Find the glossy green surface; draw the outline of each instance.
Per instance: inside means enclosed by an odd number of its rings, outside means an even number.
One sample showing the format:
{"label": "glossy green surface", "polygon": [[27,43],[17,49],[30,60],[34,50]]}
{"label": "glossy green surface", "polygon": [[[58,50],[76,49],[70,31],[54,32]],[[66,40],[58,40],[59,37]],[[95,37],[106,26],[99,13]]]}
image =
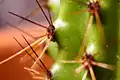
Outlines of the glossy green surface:
{"label": "glossy green surface", "polygon": [[[87,12],[81,12],[76,14],[75,12],[77,12],[88,9],[87,6],[80,4],[76,3],[75,0],[61,0],[60,3],[60,10],[59,15],[57,19],[54,23],[55,23],[56,30],[55,35],[55,44],[53,41],[48,50],[51,55],[55,55],[52,57],[57,60],[53,66],[52,66],[51,70],[54,76],[54,80],[81,80],[83,76],[84,72],[84,68],[83,71],[81,73],[77,74],[74,73],[75,69],[81,65],[82,64],[73,63],[75,64],[68,64],[60,63],[58,60],[73,60],[78,56],[81,44],[83,40],[84,34],[85,36],[85,31],[88,23],[89,17],[90,19],[91,14]],[[100,8],[101,6],[100,13],[100,17],[102,25],[102,26],[104,29],[106,44],[102,43],[101,40],[101,34],[98,29],[97,26],[95,18],[92,24],[92,28],[88,30],[90,31],[89,32],[87,36],[87,40],[86,51],[89,52],[90,52],[91,45],[95,46],[91,53],[93,54],[96,61],[115,65],[116,63],[116,57],[118,45],[117,41],[118,39],[118,21],[117,16],[118,18],[117,11],[117,0],[100,0]],[[109,79],[115,80],[114,77],[114,71],[112,71],[104,69],[98,67],[94,67],[94,70],[97,80],[111,80]],[[85,80],[91,80],[91,79],[90,75],[88,75]],[[88,2],[88,0],[81,0],[84,2]],[[85,54],[83,53],[82,53],[81,56]]]}

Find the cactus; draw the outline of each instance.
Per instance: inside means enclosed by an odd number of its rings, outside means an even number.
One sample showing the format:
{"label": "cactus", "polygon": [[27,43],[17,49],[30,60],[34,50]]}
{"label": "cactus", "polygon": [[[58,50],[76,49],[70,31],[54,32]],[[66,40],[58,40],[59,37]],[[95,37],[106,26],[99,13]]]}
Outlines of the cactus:
{"label": "cactus", "polygon": [[[116,1],[108,0],[99,0],[98,2],[100,6],[100,11],[98,12],[98,16],[99,16],[103,31],[98,28],[100,25],[95,18],[95,16],[94,15],[93,22],[89,22],[93,20],[90,20],[91,16],[90,12],[86,11],[87,9],[88,11],[88,7],[82,3],[90,2],[87,0],[78,1],[76,0],[61,0],[60,3],[60,12],[58,17],[56,21],[55,22],[56,33],[55,36],[55,41],[51,43],[50,48],[49,46],[48,51],[53,57],[56,61],[52,67],[51,70],[53,74],[54,80],[67,80],[65,79],[74,80],[82,80],[82,79],[86,80],[91,80],[91,78],[92,76],[92,80],[95,80],[94,76],[95,77],[96,76],[96,79],[99,80],[107,80],[111,79],[115,80],[115,70],[108,70],[113,64],[115,68],[116,62],[116,58],[118,43],[117,44],[118,37],[118,33],[117,28],[118,30],[118,25],[117,16],[118,18],[117,11],[118,4],[117,0]],[[87,75],[85,79],[82,77],[86,75],[86,68],[83,68],[83,71],[78,71],[79,69],[83,64],[81,64],[79,60],[83,56],[87,55],[84,53],[90,53],[97,63],[98,62],[106,63],[110,67],[107,67],[107,69],[96,66],[93,67],[95,74],[95,76],[92,73],[92,71]],[[88,29],[86,29],[88,24],[91,24],[92,27]],[[110,32],[114,29],[113,33]],[[76,14],[75,12],[80,12]],[[115,15],[114,17],[111,15]],[[86,38],[88,39],[84,39],[84,37]],[[61,23],[61,24],[59,23],[60,21]],[[88,32],[88,33],[85,32],[89,31]],[[95,0],[90,0],[93,1]],[[82,49],[83,46],[83,51]],[[88,55],[87,58],[88,60]],[[91,49],[92,47],[92,51]],[[75,62],[76,60],[76,64]],[[79,65],[78,63],[79,61]]]}
{"label": "cactus", "polygon": [[[120,71],[119,65],[120,67],[120,61],[119,57],[120,53],[120,43],[119,43],[118,44],[118,51],[117,55],[118,53],[117,58],[117,63],[116,61],[117,65],[116,75],[117,73],[116,77],[117,76],[116,80],[119,80],[120,78],[119,74],[120,75],[119,73]],[[120,15],[119,17],[120,11],[120,2],[118,5],[118,19],[119,25],[118,23],[119,27],[119,30],[118,28],[119,33],[118,38],[118,43],[119,41],[120,39]]]}
{"label": "cactus", "polygon": [[[54,33],[55,34],[49,35],[48,35],[47,39],[51,38],[50,39],[50,43],[47,49],[48,54],[55,60],[55,62],[50,70],[46,70],[45,76],[48,76],[45,78],[40,78],[38,79],[57,80],[67,80],[65,79],[74,80],[119,80],[119,59],[117,59],[117,55],[119,58],[119,51],[117,51],[119,47],[118,39],[119,35],[118,16],[119,9],[118,1],[116,0],[65,0],[60,0],[60,7],[59,5],[55,5],[50,2],[49,3],[50,7],[52,10],[56,20],[54,22],[54,26],[51,23],[49,26],[52,26],[46,31],[51,32],[50,29],[53,29]],[[39,75],[40,73],[28,68],[24,68],[29,71],[30,71]],[[42,64],[44,67],[44,65],[41,60],[41,58],[38,58]],[[117,69],[116,66],[116,60],[117,62]],[[16,15],[16,14],[9,12],[12,14]],[[53,28],[54,27],[55,27],[55,32]],[[34,50],[32,51],[36,54]],[[37,62],[33,63],[36,64]],[[31,47],[30,44],[29,47]]]}

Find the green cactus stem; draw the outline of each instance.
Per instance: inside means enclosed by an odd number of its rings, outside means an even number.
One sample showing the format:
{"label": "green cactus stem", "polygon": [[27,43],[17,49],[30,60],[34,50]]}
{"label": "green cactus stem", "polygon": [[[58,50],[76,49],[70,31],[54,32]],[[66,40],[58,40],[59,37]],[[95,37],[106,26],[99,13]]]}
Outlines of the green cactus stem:
{"label": "green cactus stem", "polygon": [[[48,49],[49,54],[53,57],[56,62],[54,64],[51,69],[51,70],[53,74],[53,79],[56,80],[81,80],[83,79],[83,77],[88,69],[84,68],[83,68],[81,72],[76,74],[75,70],[77,70],[77,68],[84,65],[80,63],[73,63],[67,64],[69,63],[64,63],[64,61],[69,60],[80,60],[83,58],[81,57],[86,57],[85,54],[86,53],[92,55],[92,58],[93,56],[95,62],[100,62],[108,65],[108,64],[116,66],[116,57],[118,45],[117,40],[118,42],[118,21],[117,16],[118,18],[117,11],[117,7],[118,5],[117,0],[100,0],[98,1],[100,8],[99,13],[98,11],[98,16],[100,19],[100,21],[96,20],[96,18],[97,17],[93,16],[93,20],[90,20],[92,14],[85,10],[88,10],[88,6],[87,6],[82,3],[86,3],[90,1],[88,0],[84,0],[80,1],[74,0],[61,0],[60,3],[60,10],[59,15],[57,19],[54,23],[56,29],[55,34],[55,38],[53,42],[52,41]],[[95,76],[97,80],[108,80],[112,79],[115,80],[115,72],[116,71],[103,68],[96,66],[94,66],[93,69]],[[84,80],[96,80],[93,78],[91,78],[90,71],[87,76],[86,76]],[[100,31],[98,27],[101,25],[97,23],[100,22],[102,23],[101,29],[102,27],[103,31],[103,32]],[[91,28],[87,29],[86,29],[88,26],[88,24],[91,24]],[[81,54],[81,46],[83,46],[84,46],[83,51]],[[83,45],[82,42],[85,41],[85,44]],[[105,41],[105,42],[102,41],[104,37]],[[88,31],[87,35],[86,32],[86,31]],[[77,2],[81,1],[80,2],[80,3]],[[83,38],[86,37],[86,39]],[[89,60],[89,58],[86,59]],[[106,67],[109,68],[111,67]]]}

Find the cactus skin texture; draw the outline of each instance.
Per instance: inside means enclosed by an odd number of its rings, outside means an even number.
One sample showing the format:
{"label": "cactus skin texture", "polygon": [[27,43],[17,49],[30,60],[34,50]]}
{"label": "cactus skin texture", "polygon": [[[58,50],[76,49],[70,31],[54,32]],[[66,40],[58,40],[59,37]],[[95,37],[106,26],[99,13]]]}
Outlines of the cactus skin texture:
{"label": "cactus skin texture", "polygon": [[[85,12],[83,11],[88,9],[88,6],[86,6],[80,3],[77,3],[77,0],[60,0],[60,11],[58,17],[54,23],[56,29],[55,34],[54,40],[53,40],[48,48],[48,52],[55,61],[51,69],[51,71],[53,74],[53,80],[82,80],[83,76],[85,72],[85,67],[80,73],[76,74],[75,71],[75,69],[80,66],[82,66],[82,64],[80,63],[69,63],[71,64],[66,63],[62,63],[59,61],[64,60],[73,60],[82,58],[82,57],[85,53],[84,51],[81,55],[80,52],[80,50],[89,20],[91,15],[88,11]],[[102,28],[104,29],[104,36],[105,37],[101,37],[102,32],[99,31],[97,27],[98,25],[96,22],[95,16],[93,19],[93,23],[91,23],[91,29],[88,29],[89,31],[87,35],[87,39],[85,43],[86,43],[85,48],[86,46],[85,51],[89,53],[93,54],[93,58],[94,58],[96,62],[100,62],[113,65],[116,66],[118,43],[118,19],[118,1],[116,0],[99,0],[100,8],[99,16],[102,24]],[[111,71],[111,70],[106,69],[96,66],[93,67],[96,78],[96,80],[120,80],[116,76],[116,70]],[[90,73],[88,73],[88,74],[84,80],[92,80],[91,77]],[[80,0],[85,3],[88,2],[90,1],[88,0]],[[104,38],[105,38],[105,43],[102,41],[100,41]],[[91,45],[94,47],[92,51],[91,50]],[[119,74],[120,70],[118,73],[117,74]],[[117,76],[118,77],[120,76],[117,75]]]}
{"label": "cactus skin texture", "polygon": [[119,27],[118,32],[119,32],[118,39],[118,43],[119,41],[118,46],[118,50],[117,61],[117,65],[116,76],[117,76],[116,80],[120,80],[120,57],[119,59],[120,53],[120,41],[119,43],[120,37],[120,14],[119,16],[120,12],[120,1],[118,0],[119,1],[118,6],[118,21],[119,25],[118,23]]}

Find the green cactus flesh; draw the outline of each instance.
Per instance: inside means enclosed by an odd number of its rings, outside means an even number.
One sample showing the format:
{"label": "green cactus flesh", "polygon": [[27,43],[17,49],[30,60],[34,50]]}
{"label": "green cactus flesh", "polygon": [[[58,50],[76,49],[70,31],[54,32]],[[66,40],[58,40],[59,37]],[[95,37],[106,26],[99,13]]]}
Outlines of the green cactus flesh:
{"label": "green cactus flesh", "polygon": [[[74,61],[79,60],[84,58],[82,57],[86,57],[86,54],[90,54],[94,60],[96,62],[100,62],[108,65],[108,64],[116,66],[116,58],[118,43],[117,44],[118,36],[118,25],[117,16],[118,18],[117,11],[117,4],[118,6],[117,0],[100,0],[98,1],[100,8],[99,12],[97,12],[99,17],[100,17],[100,22],[98,17],[96,21],[96,17],[96,16],[85,10],[88,10],[88,6],[83,4],[82,5],[82,1],[84,3],[91,2],[88,0],[83,0],[79,1],[75,0],[61,0],[60,3],[60,11],[58,17],[54,23],[56,30],[55,29],[55,34],[54,41],[52,41],[48,49],[48,51],[51,56],[55,61],[54,65],[52,66],[51,71],[53,74],[53,79],[56,80],[82,80],[85,75],[86,71],[88,71],[88,73],[86,77],[85,76],[85,80],[92,80],[90,72],[88,68],[83,68],[81,72],[77,73],[75,71],[78,67],[83,66],[84,66],[84,64],[80,62],[78,63],[65,63],[60,61],[67,61],[72,60]],[[113,70],[111,70],[91,65],[93,66],[93,70],[95,74],[95,76],[97,80],[115,80],[115,71]],[[103,31],[103,32],[97,27],[101,25],[97,22],[97,21],[102,23],[101,29],[102,27]],[[82,49],[84,49],[82,53],[81,50],[81,46],[85,48]],[[88,25],[92,25],[91,26],[88,30]],[[93,20],[89,20],[91,19],[91,16],[93,16]],[[82,44],[83,42],[84,40],[84,44]],[[81,1],[80,2],[80,3],[77,2]],[[88,56],[87,59],[89,59]],[[94,22],[89,22],[92,21]],[[85,37],[86,39],[83,38]],[[87,35],[86,33],[87,31]]]}

